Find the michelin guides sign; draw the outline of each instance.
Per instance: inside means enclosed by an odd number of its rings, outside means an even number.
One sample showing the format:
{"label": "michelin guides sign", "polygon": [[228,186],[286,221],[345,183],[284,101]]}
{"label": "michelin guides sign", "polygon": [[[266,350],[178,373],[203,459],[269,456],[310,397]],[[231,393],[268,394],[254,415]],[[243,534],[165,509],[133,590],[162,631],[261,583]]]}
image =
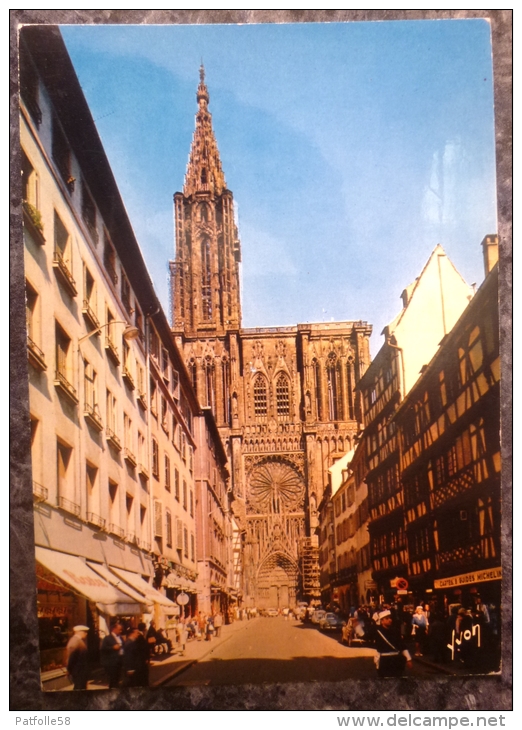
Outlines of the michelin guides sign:
{"label": "michelin guides sign", "polygon": [[434,580],[434,589],[442,589],[458,587],[476,583],[502,579],[502,568],[500,567],[477,571],[446,578]]}

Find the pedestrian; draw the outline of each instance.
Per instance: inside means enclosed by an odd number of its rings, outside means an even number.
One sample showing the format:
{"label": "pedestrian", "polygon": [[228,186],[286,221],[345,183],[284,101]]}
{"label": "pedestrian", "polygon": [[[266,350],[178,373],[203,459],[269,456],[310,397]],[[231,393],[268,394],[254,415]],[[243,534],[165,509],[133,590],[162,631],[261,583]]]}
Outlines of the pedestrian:
{"label": "pedestrian", "polygon": [[215,614],[214,618],[214,622],[215,632],[216,638],[219,638],[221,634],[221,628],[223,624],[223,617],[220,611],[219,611]]}
{"label": "pedestrian", "polygon": [[183,656],[185,653],[185,647],[187,642],[188,634],[187,627],[183,618],[181,618],[178,623],[176,627],[177,642],[180,646],[180,654]]}
{"label": "pedestrian", "polygon": [[207,617],[206,626],[206,641],[211,641],[212,637],[214,633],[214,627],[212,619],[212,615]]}
{"label": "pedestrian", "polygon": [[89,672],[89,663],[87,645],[85,641],[88,635],[89,627],[82,625],[78,625],[73,628],[73,634],[69,640],[66,647],[66,663],[67,671],[74,683],[74,689],[86,689]]}
{"label": "pedestrian", "polygon": [[411,625],[412,629],[411,634],[414,638],[415,642],[415,656],[422,656],[425,648],[425,644],[428,627],[428,620],[423,608],[420,604],[416,608],[411,620]]}
{"label": "pedestrian", "polygon": [[109,688],[118,688],[121,676],[123,659],[123,641],[121,637],[123,629],[122,625],[119,621],[115,621],[111,626],[111,632],[103,638],[100,649],[100,655],[101,663],[107,674],[109,683]]}
{"label": "pedestrian", "polygon": [[157,633],[154,620],[151,620],[145,637],[149,647],[149,655],[156,653],[157,649]]}
{"label": "pedestrian", "polygon": [[134,687],[138,686],[145,687],[149,685],[148,676],[148,660],[149,650],[147,641],[144,635],[145,623],[140,623],[137,628],[131,627],[127,633],[127,639],[123,648],[123,686],[128,687]]}
{"label": "pedestrian", "polygon": [[375,648],[377,652],[375,661],[379,677],[401,676],[406,668],[411,669],[412,665],[411,657],[401,636],[400,631],[393,623],[391,611],[388,609],[379,613],[378,618],[378,624],[375,630]]}

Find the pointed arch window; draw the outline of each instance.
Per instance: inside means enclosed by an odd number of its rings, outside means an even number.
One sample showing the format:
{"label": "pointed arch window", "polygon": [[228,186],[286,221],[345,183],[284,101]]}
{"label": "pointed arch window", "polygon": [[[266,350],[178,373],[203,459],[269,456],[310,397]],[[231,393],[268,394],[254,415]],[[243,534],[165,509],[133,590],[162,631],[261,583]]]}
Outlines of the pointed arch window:
{"label": "pointed arch window", "polygon": [[333,421],[342,420],[343,418],[342,395],[341,380],[340,363],[333,352],[328,355],[327,370],[328,396],[328,401],[329,419]]}
{"label": "pointed arch window", "polygon": [[197,396],[197,367],[195,359],[191,359],[188,366],[189,373],[193,389]]}
{"label": "pointed arch window", "polygon": [[213,413],[215,414],[215,371],[214,364],[211,358],[207,357],[204,362],[205,405],[211,408]]}
{"label": "pointed arch window", "polygon": [[254,402],[254,413],[257,420],[262,421],[266,420],[267,412],[267,384],[266,380],[262,374],[258,373],[255,377],[253,386]]}
{"label": "pointed arch window", "polygon": [[210,241],[206,236],[201,243],[202,286],[201,290],[202,294],[202,316],[204,320],[210,320],[212,316],[211,277],[211,260]]}
{"label": "pointed arch window", "polygon": [[354,387],[355,382],[354,371],[354,362],[352,358],[349,358],[346,366],[347,374],[347,385],[348,393],[347,391],[348,401],[348,416],[350,420],[355,420]]}
{"label": "pointed arch window", "polygon": [[314,394],[316,409],[316,417],[318,421],[323,420],[322,405],[321,371],[321,367],[319,362],[316,358],[312,362],[313,377],[314,389]]}
{"label": "pointed arch window", "polygon": [[278,418],[284,420],[288,420],[290,414],[289,379],[284,373],[280,373],[276,382],[276,401]]}

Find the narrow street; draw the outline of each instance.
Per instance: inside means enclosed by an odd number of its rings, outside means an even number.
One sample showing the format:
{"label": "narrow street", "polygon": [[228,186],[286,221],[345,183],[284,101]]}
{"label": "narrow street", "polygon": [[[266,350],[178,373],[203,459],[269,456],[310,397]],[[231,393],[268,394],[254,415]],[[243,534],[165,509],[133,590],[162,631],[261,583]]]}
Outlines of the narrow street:
{"label": "narrow street", "polygon": [[[324,634],[311,625],[293,621],[285,621],[283,617],[271,618],[258,618],[247,622],[227,640],[222,642],[189,668],[167,682],[164,686],[185,686],[314,681],[338,681],[348,679],[375,678],[374,651],[370,649],[345,647],[339,641],[339,633]],[[416,662],[411,673],[415,676],[434,676],[437,672]]]}

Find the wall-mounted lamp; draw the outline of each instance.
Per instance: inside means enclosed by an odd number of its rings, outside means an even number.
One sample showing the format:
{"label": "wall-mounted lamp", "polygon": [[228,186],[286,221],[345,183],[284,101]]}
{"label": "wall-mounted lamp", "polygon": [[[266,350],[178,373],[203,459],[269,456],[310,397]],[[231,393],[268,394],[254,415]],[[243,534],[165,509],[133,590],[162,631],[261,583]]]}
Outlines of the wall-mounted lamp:
{"label": "wall-mounted lamp", "polygon": [[126,341],[130,340],[135,339],[140,336],[140,331],[138,327],[131,325],[127,322],[123,320],[119,321],[112,321],[105,324],[101,325],[96,329],[86,335],[82,337],[78,340],[78,345],[83,341],[88,339],[93,336],[99,334],[103,328],[118,324],[122,324],[126,325],[122,335]]}

